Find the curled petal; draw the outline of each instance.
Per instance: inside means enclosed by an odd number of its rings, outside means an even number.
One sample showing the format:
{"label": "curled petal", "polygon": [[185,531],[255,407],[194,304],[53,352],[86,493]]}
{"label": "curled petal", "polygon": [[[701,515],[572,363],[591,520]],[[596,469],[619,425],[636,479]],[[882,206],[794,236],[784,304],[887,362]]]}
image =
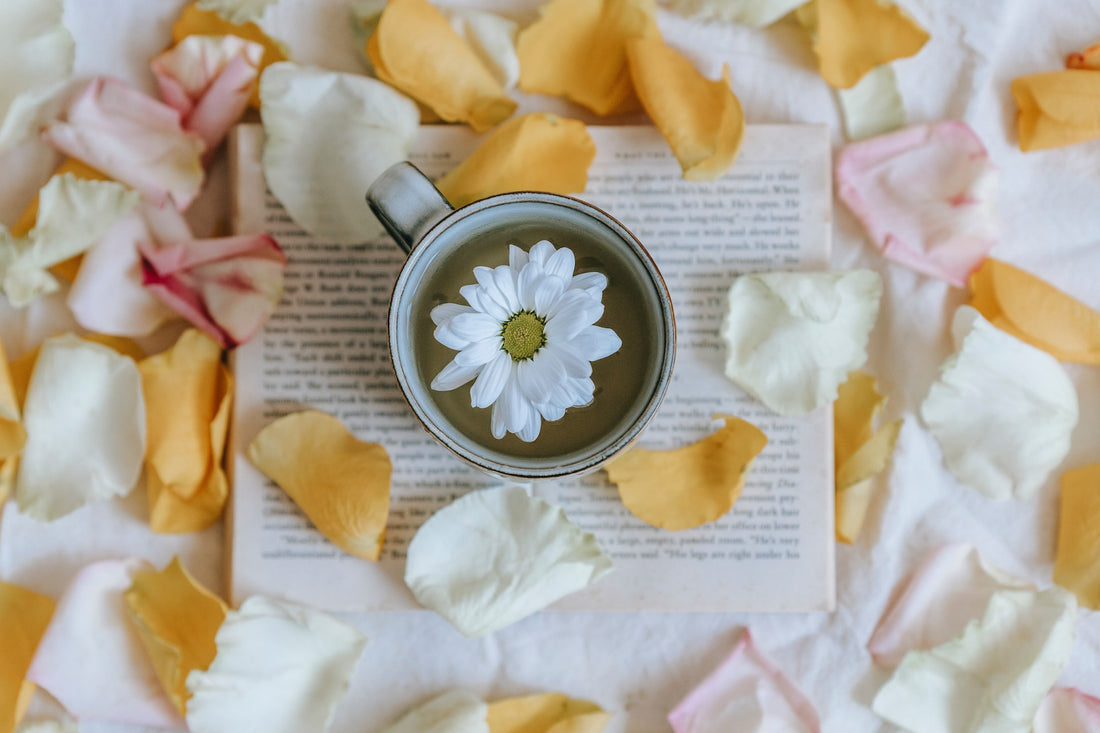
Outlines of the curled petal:
{"label": "curled petal", "polygon": [[0,658],[0,732],[11,733],[22,715],[25,703],[29,701],[29,692],[33,691],[33,685],[25,679],[40,641],[48,626],[55,609],[53,600],[22,587],[0,581],[0,646],[5,652]]}
{"label": "curled petal", "polygon": [[1070,145],[1100,137],[1100,75],[1089,69],[1070,69],[1029,75],[1017,78],[1012,82],[1011,92],[1018,106],[1017,121],[1019,149],[1026,152]]}
{"label": "curled petal", "polygon": [[1100,699],[1085,694],[1075,688],[1056,688],[1044,697],[1034,721],[1033,733],[1098,733],[1100,729]]}
{"label": "curled petal", "polygon": [[1089,608],[1100,610],[1100,531],[1100,463],[1064,473],[1061,482],[1061,503],[1057,550],[1053,575],[1054,582],[1076,594],[1079,604]]}
{"label": "curled petal", "polygon": [[137,573],[152,569],[145,561],[129,559],[101,561],[86,566],[72,581],[62,596],[53,619],[40,645],[28,677],[59,700],[72,715],[82,722],[99,720],[178,729],[182,722],[160,685],[137,630],[131,621],[123,594],[132,584]]}
{"label": "curled petal", "polygon": [[[379,79],[423,102],[444,120],[466,122],[479,132],[487,130],[510,116],[518,106],[506,94],[502,85],[482,62],[478,55],[454,29],[442,13],[425,0],[390,0],[381,15],[376,29],[367,42],[367,55]],[[421,39],[418,43],[408,43],[410,37]]]}
{"label": "curled petal", "polygon": [[536,190],[563,194],[583,192],[587,184],[588,169],[595,157],[595,145],[582,122],[563,118],[547,113],[531,113],[514,118],[492,132],[472,154],[437,181],[438,188],[453,205],[459,206],[494,195],[511,191]]}
{"label": "curled petal", "polygon": [[941,279],[961,288],[1001,236],[997,203],[998,174],[978,136],[963,122],[949,121],[928,125],[915,126],[846,146],[840,153],[836,168],[839,195],[863,224],[870,240],[885,256],[915,270]]}
{"label": "curled petal", "polygon": [[1100,365],[1100,313],[1033,275],[1002,261],[990,258],[970,277],[971,305],[998,328],[1050,354],[1061,361]]}
{"label": "curled petal", "polygon": [[140,474],[145,445],[145,410],[140,375],[132,359],[111,349],[68,334],[50,339],[41,347],[28,387],[24,410],[27,441],[21,458],[16,491],[21,512],[46,522],[64,516],[89,502],[129,494]]}
{"label": "curled petal", "polygon": [[250,339],[273,312],[281,296],[286,257],[275,241],[267,233],[214,239],[189,240],[158,248],[146,241],[139,244],[143,265],[144,285],[166,304],[207,334],[223,348],[231,348]]}
{"label": "curled petal", "polygon": [[484,66],[505,89],[513,88],[519,80],[520,67],[515,45],[518,23],[493,13],[469,8],[444,8],[442,11],[458,34],[464,39],[477,56]]}
{"label": "curled petal", "polygon": [[491,730],[486,718],[488,706],[473,694],[463,690],[453,690],[441,694],[408,712],[399,719],[381,731],[381,733],[497,733]]}
{"label": "curled petal", "polygon": [[848,138],[854,141],[886,133],[904,126],[906,119],[904,104],[897,85],[897,78],[892,65],[884,64],[870,71],[853,88],[837,90]]}
{"label": "curled petal", "polygon": [[192,695],[187,708],[187,728],[194,733],[227,733],[254,730],[269,733],[295,733],[327,730],[337,703],[345,692],[352,672],[366,644],[366,638],[353,627],[326,614],[287,602],[254,595],[243,603],[238,611],[229,611],[216,636],[217,654],[207,671],[193,670],[187,678],[187,689]]}
{"label": "curled petal", "polygon": [[866,346],[878,313],[882,284],[879,274],[869,270],[824,272],[779,272],[737,277],[729,292],[729,307],[721,334],[728,348],[725,375],[776,412],[789,415],[805,414],[836,399],[839,385],[845,381],[849,372],[860,367],[867,358]]}
{"label": "curled petal", "polygon": [[179,111],[184,129],[197,135],[204,141],[208,161],[229,130],[240,118],[254,91],[264,50],[261,44],[230,35],[222,36],[189,36],[170,50],[153,59],[151,66],[165,103]]}
{"label": "curled petal", "polygon": [[496,701],[488,706],[487,716],[488,728],[491,733],[602,733],[612,716],[590,701],[570,698],[560,693],[545,693]]}
{"label": "curled petal", "polygon": [[817,712],[800,691],[757,648],[747,629],[728,658],[682,701],[668,716],[675,733],[724,733],[732,731],[789,731],[793,733],[820,733],[821,728]]}
{"label": "curled petal", "polygon": [[630,41],[640,38],[660,38],[653,0],[551,0],[540,7],[539,19],[519,33],[517,48],[520,61],[520,88],[527,92],[564,96],[600,115],[617,114],[636,110],[639,105],[627,61],[627,47]]}
{"label": "curled petal", "polygon": [[600,550],[595,538],[571,523],[560,509],[530,496],[519,486],[473,491],[436,513],[422,526],[409,545],[405,581],[420,603],[443,616],[466,636],[480,636],[513,623],[590,584],[610,570],[611,562]]}
{"label": "curled petal", "polygon": [[205,146],[200,138],[189,134],[182,128],[178,112],[117,80],[100,77],[90,82],[69,107],[65,121],[49,124],[43,134],[54,147],[136,189],[150,202],[158,206],[170,201],[181,210],[185,210],[198,193],[204,178],[201,156]]}
{"label": "curled petal", "polygon": [[730,169],[737,157],[744,137],[745,121],[740,102],[730,87],[730,71],[728,65],[723,65],[722,79],[715,81],[708,80],[699,73],[688,59],[658,38],[647,38],[631,41],[627,46],[630,70],[635,87],[646,111],[670,146],[681,166],[685,180],[708,181],[721,177]]}
{"label": "curled petal", "polygon": [[324,536],[350,555],[376,561],[381,554],[389,508],[389,497],[392,466],[384,446],[357,440],[336,417],[317,411],[309,410],[288,415],[271,423],[260,432],[248,447],[248,456],[252,463],[282,488],[305,513]]}
{"label": "curled petal", "polygon": [[939,378],[932,386],[920,409],[921,417],[943,450],[945,465],[958,480],[995,499],[1026,498],[1034,494],[1069,451],[1071,434],[1078,421],[1078,403],[1074,386],[1062,366],[1049,355],[995,328],[973,309],[963,305],[956,313],[953,327],[959,350],[942,365]]}
{"label": "curled petal", "polygon": [[360,76],[282,63],[270,67],[261,76],[262,117],[265,135],[263,165],[267,183],[297,223],[318,238],[342,244],[362,243],[382,233],[382,227],[364,204],[363,195],[378,175],[395,163],[405,160],[419,129],[419,114],[413,101],[381,81]]}

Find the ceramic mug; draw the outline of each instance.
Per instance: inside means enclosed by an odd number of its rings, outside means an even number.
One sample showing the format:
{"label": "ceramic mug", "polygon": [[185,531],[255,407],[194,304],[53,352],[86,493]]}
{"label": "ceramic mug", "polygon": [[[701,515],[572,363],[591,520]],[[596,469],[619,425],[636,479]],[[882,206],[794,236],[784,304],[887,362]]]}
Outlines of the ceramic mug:
{"label": "ceramic mug", "polygon": [[[388,318],[389,351],[398,384],[413,413],[438,442],[474,467],[499,476],[522,481],[571,476],[591,472],[631,445],[654,417],[670,383],[675,355],[675,325],[669,292],[653,260],[632,233],[618,221],[595,206],[566,196],[536,192],[517,192],[493,196],[454,210],[426,176],[406,161],[388,168],[366,192],[369,206],[407,256],[393,289]],[[589,249],[599,255],[588,260],[613,264],[604,300],[616,296],[629,302],[629,318],[619,318],[631,339],[643,339],[647,346],[636,364],[620,364],[617,369],[630,369],[630,379],[593,375],[600,410],[592,418],[600,433],[582,443],[547,452],[538,439],[525,445],[515,439],[499,442],[457,427],[453,397],[450,412],[441,408],[441,396],[429,387],[435,373],[428,373],[416,346],[414,335],[423,334],[431,303],[425,304],[424,290],[437,279],[442,268],[461,269],[472,284],[472,268],[453,265],[462,255],[484,241],[507,241],[527,249],[541,238],[562,247],[562,238],[581,243],[574,252],[580,265]],[[479,413],[488,426],[488,410],[469,407],[468,385],[457,389],[465,400],[465,410]],[[601,381],[614,383],[605,396]],[[624,395],[622,384],[638,385]],[[613,327],[605,316],[597,325]],[[504,262],[474,262],[492,267]],[[570,420],[574,407],[559,422]]]}

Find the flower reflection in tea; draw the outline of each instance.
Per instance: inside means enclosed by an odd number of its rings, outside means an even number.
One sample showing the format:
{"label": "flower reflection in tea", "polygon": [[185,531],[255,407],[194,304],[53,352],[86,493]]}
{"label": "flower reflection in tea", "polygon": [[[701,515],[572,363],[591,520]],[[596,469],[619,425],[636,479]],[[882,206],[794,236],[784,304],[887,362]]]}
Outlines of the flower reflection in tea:
{"label": "flower reflection in tea", "polygon": [[541,240],[527,252],[513,245],[509,249],[509,264],[494,268],[477,267],[472,271],[477,283],[464,286],[459,292],[469,305],[446,303],[435,307],[431,313],[436,341],[459,352],[432,380],[432,390],[451,391],[473,380],[470,403],[476,408],[492,407],[491,428],[494,438],[502,439],[508,431],[529,443],[539,436],[542,420],[553,421],[562,418],[568,408],[590,404],[594,393],[591,363],[617,352],[623,343],[612,330],[594,325],[604,313],[602,297],[608,281],[603,273],[591,272],[574,275],[575,259],[572,250]]}

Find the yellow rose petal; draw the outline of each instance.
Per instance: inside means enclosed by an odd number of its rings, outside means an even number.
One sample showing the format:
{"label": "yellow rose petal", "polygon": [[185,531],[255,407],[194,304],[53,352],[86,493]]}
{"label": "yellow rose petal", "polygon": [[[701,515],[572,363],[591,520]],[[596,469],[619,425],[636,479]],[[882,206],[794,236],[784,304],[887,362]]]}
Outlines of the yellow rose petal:
{"label": "yellow rose petal", "polygon": [[487,717],[490,733],[601,733],[612,716],[590,701],[573,699],[557,692],[506,699],[490,704]]}
{"label": "yellow rose petal", "polygon": [[511,115],[518,105],[507,96],[503,87],[481,61],[476,53],[454,29],[442,13],[425,0],[389,0],[380,18],[377,27],[367,42],[366,52],[378,78],[422,102],[444,120],[466,122],[478,132],[488,130]]}
{"label": "yellow rose petal", "polygon": [[636,516],[651,525],[671,530],[689,529],[715,520],[728,512],[740,494],[752,462],[768,443],[763,432],[748,422],[729,415],[717,415],[725,420],[724,426],[700,442],[672,451],[652,451],[645,449],[634,449],[611,461],[606,467],[610,481],[617,485],[624,504]]}
{"label": "yellow rose petal", "polygon": [[0,582],[0,733],[11,733],[18,723],[34,690],[34,685],[24,680],[36,650],[53,614],[56,605],[53,600],[16,585]]}
{"label": "yellow rose petal", "polygon": [[1100,70],[1100,44],[1095,44],[1080,52],[1070,53],[1066,60],[1066,67],[1070,69],[1077,69]]}
{"label": "yellow rose petal", "polygon": [[232,392],[231,376],[221,361],[221,348],[200,330],[184,331],[172,349],[139,362],[146,408],[147,440],[145,460],[150,509],[150,526],[155,532],[176,533],[196,531],[207,527],[220,517],[228,496],[228,482],[222,466]]}
{"label": "yellow rose petal", "polygon": [[931,36],[897,5],[879,0],[813,0],[797,11],[799,19],[814,37],[814,46],[821,75],[832,87],[847,89],[854,86],[871,70],[885,63],[917,54]]}
{"label": "yellow rose petal", "polygon": [[21,407],[22,401],[17,390],[2,344],[0,342],[0,506],[6,501],[13,489],[19,456],[26,441],[26,433],[21,423]]}
{"label": "yellow rose petal", "polygon": [[632,40],[628,45],[629,68],[638,94],[647,112],[668,143],[681,165],[685,180],[708,181],[722,176],[733,164],[741,148],[745,127],[744,115],[738,99],[730,87],[730,69],[724,64],[722,79],[717,81],[708,80],[700,74],[689,60],[658,38]]}
{"label": "yellow rose petal", "polygon": [[437,187],[452,204],[457,207],[496,194],[515,191],[534,190],[563,194],[583,192],[586,187],[588,170],[596,154],[595,145],[583,123],[547,113],[532,113],[512,119],[489,135],[468,158],[437,181]]}
{"label": "yellow rose petal", "polygon": [[839,541],[849,544],[853,543],[861,530],[873,492],[872,477],[883,470],[893,450],[902,421],[898,420],[884,426],[875,432],[872,425],[886,398],[878,392],[876,379],[859,371],[850,373],[848,380],[838,388],[838,397],[834,404],[834,446],[836,501],[836,536]]}
{"label": "yellow rose petal", "polygon": [[286,491],[325,537],[349,554],[376,561],[381,552],[389,509],[391,462],[383,446],[358,440],[334,417],[322,412],[310,410],[291,414],[277,420],[263,429],[248,447],[247,456],[265,474]]}
{"label": "yellow rose petal", "polygon": [[1059,360],[1095,365],[1100,364],[1100,313],[1033,275],[1002,261],[990,258],[970,277],[971,305],[998,328],[1050,354]]}
{"label": "yellow rose petal", "polygon": [[600,115],[617,114],[637,110],[639,105],[628,66],[627,46],[630,41],[642,38],[661,38],[655,19],[654,0],[552,0],[540,7],[540,19],[520,32],[517,42],[517,52],[520,62],[520,87],[523,91],[567,97]]}
{"label": "yellow rose petal", "polygon": [[1024,152],[1070,145],[1100,137],[1100,74],[1087,69],[1073,69],[1033,74],[1017,78],[1012,82],[1011,91],[1018,108],[1017,124],[1019,148]]}
{"label": "yellow rose petal", "polygon": [[1053,579],[1055,583],[1073,592],[1081,605],[1100,611],[1100,464],[1094,464],[1064,473],[1061,480],[1061,503],[1058,541],[1053,574]]}
{"label": "yellow rose petal", "polygon": [[193,670],[207,670],[216,655],[215,636],[226,616],[227,606],[222,600],[198,583],[181,565],[177,557],[162,571],[136,571],[133,575],[133,583],[124,595],[141,640],[152,661],[156,675],[181,716],[186,716],[186,706],[189,696],[185,685],[188,674]]}
{"label": "yellow rose petal", "polygon": [[[257,70],[260,75],[267,66],[275,63],[288,60],[287,52],[284,46],[270,37],[254,22],[235,24],[230,22],[214,11],[200,9],[195,2],[186,6],[172,28],[172,44],[177,44],[187,36],[196,35],[232,35],[264,45],[264,52]],[[249,105],[256,109],[260,109],[259,85],[256,86],[249,100]]]}

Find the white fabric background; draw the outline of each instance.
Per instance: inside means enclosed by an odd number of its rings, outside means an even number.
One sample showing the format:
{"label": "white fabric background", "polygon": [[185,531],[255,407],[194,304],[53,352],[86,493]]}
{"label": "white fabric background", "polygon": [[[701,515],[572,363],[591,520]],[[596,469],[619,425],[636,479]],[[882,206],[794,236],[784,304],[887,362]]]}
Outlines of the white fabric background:
{"label": "white fabric background", "polygon": [[[890,398],[885,418],[906,418],[889,474],[882,476],[859,544],[838,547],[839,608],[832,615],[539,614],[482,640],[465,640],[433,613],[381,614],[353,619],[371,639],[333,726],[342,733],[369,731],[436,692],[459,685],[492,699],[550,689],[592,699],[618,714],[609,731],[667,731],[666,712],[728,654],[743,627],[750,627],[759,645],[815,703],[826,731],[891,731],[867,707],[888,673],[873,667],[864,646],[895,588],[928,549],[947,541],[971,542],[991,563],[1049,586],[1057,531],[1059,474],[1100,460],[1100,369],[1068,365],[1080,396],[1081,418],[1068,459],[1033,500],[998,504],[957,483],[943,468],[939,448],[914,415],[950,346],[947,324],[965,293],[884,260],[864,241],[855,218],[838,202],[836,209],[834,268],[871,267],[883,274],[886,290],[867,365]],[[1100,301],[1100,142],[1025,155],[1016,148],[1009,83],[1017,75],[1060,68],[1065,55],[1100,40],[1100,0],[901,0],[933,36],[919,56],[895,64],[911,123],[963,118],[977,130],[1000,169],[1004,236],[992,254],[1037,274],[1098,309]],[[180,538],[152,536],[145,527],[145,498],[138,491],[124,501],[90,507],[48,526],[20,517],[9,502],[0,529],[0,577],[56,596],[80,566],[95,559],[135,553],[163,566],[175,552],[206,584],[221,587],[221,529]],[[659,21],[666,36],[711,76],[727,61],[749,122],[823,122],[832,126],[836,144],[844,142],[835,97],[814,70],[813,56],[798,29],[784,24],[764,30],[694,23],[663,12]],[[154,92],[147,61],[166,45],[181,0],[69,0],[65,18],[77,39],[77,73],[117,75]],[[360,71],[344,4],[338,0],[281,0],[262,25],[289,44],[294,60],[340,70]],[[10,225],[54,166],[53,154],[34,143],[0,158],[0,220]],[[0,311],[0,332],[11,359],[71,324],[61,298],[55,295],[22,312]],[[1075,653],[1059,682],[1100,696],[1100,612],[1082,612]],[[226,216],[225,172],[216,166],[212,183],[189,215],[200,234]],[[535,17],[536,0],[471,0],[465,4],[500,11],[526,23]],[[581,111],[541,98],[530,98],[523,107],[561,110],[589,120]],[[85,730],[130,730],[122,726],[86,725]],[[163,347],[174,334],[154,338]]]}

